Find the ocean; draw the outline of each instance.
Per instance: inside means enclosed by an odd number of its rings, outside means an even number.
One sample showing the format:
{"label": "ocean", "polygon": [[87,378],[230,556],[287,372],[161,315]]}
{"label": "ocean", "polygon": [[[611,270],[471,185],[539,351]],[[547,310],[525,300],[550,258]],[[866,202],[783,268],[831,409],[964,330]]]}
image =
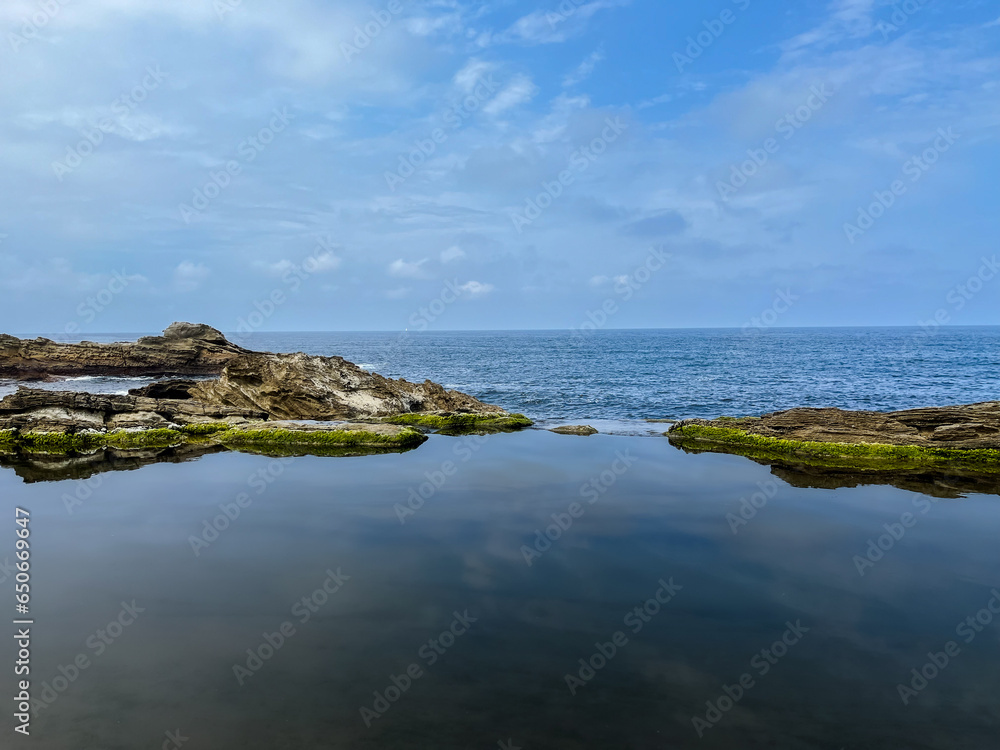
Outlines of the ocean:
{"label": "ocean", "polygon": [[[382,375],[419,382],[427,378],[528,416],[543,425],[583,421],[609,432],[641,432],[649,428],[644,420],[753,415],[798,406],[833,407],[882,411],[1000,399],[1000,327],[951,327],[929,332],[916,328],[749,329],[591,331],[341,333],[280,333],[230,334],[230,338],[246,348],[280,352],[300,351],[325,356],[337,355]],[[44,386],[120,393],[151,381],[147,380],[90,378]],[[94,341],[134,340],[139,334],[87,335]],[[13,391],[13,384],[0,382],[0,395]]]}
{"label": "ocean", "polygon": [[[132,750],[136,748],[368,750],[578,750],[690,748],[709,750],[984,750],[995,747],[1000,717],[1000,579],[997,575],[998,495],[961,491],[944,475],[887,486],[856,475],[815,476],[728,455],[686,453],[673,447],[644,419],[755,413],[801,404],[885,409],[996,398],[999,329],[943,330],[910,352],[912,332],[877,330],[768,331],[751,338],[738,331],[603,331],[577,342],[564,333],[488,333],[394,334],[260,334],[247,346],[340,355],[388,375],[435,379],[546,423],[598,421],[622,433],[572,438],[537,429],[489,436],[440,436],[406,453],[343,458],[216,453],[180,463],[129,464],[124,471],[80,470],[73,479],[51,480],[31,461],[0,459],[0,516],[9,520],[0,540],[0,602],[15,599],[15,509],[30,513],[32,745],[44,750]],[[20,658],[13,637],[0,650],[5,672]],[[124,390],[129,381],[75,381],[93,389]]]}

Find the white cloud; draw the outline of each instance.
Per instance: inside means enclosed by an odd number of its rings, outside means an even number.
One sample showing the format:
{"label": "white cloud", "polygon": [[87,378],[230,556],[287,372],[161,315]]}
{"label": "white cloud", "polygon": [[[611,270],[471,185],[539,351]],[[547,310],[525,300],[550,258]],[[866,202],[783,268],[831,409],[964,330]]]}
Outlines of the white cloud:
{"label": "white cloud", "polygon": [[605,54],[602,48],[595,51],[580,63],[575,70],[564,78],[563,85],[567,87],[573,86],[578,84],[589,78],[599,63],[605,59]]}
{"label": "white cloud", "polygon": [[298,269],[305,274],[322,273],[336,270],[343,260],[328,250],[317,255],[311,256],[300,262],[296,263],[286,258],[275,262],[257,260],[252,263],[253,267],[268,275],[279,277],[283,276],[287,273]]}
{"label": "white cloud", "polygon": [[64,107],[58,110],[29,112],[22,115],[16,119],[22,126],[33,130],[49,125],[59,125],[76,131],[71,139],[75,143],[79,138],[76,133],[100,129],[102,133],[114,135],[122,139],[140,143],[162,137],[174,137],[186,133],[184,129],[168,123],[156,116],[145,112],[131,112],[125,116],[115,114],[111,107]]}
{"label": "white cloud", "polygon": [[465,258],[466,254],[459,246],[453,246],[441,252],[440,257],[442,263],[447,263]]}
{"label": "white cloud", "polygon": [[342,259],[331,252],[327,251],[306,260],[303,267],[308,273],[322,273],[335,270],[341,265]]}
{"label": "white cloud", "polygon": [[473,58],[455,75],[453,81],[457,88],[466,93],[472,92],[479,83],[483,77],[496,70],[496,65]]}
{"label": "white cloud", "polygon": [[426,258],[416,262],[407,262],[402,259],[398,259],[390,264],[388,268],[389,275],[402,278],[426,278],[427,274],[423,269],[423,265],[429,261]]}
{"label": "white cloud", "polygon": [[293,263],[285,258],[279,261],[271,263],[264,261],[257,260],[252,263],[252,266],[269,275],[276,276],[281,276],[285,273],[293,268]]}
{"label": "white cloud", "polygon": [[672,101],[674,97],[670,94],[663,94],[661,95],[641,102],[637,105],[637,109],[641,110],[657,106]]}
{"label": "white cloud", "polygon": [[798,35],[782,44],[781,49],[788,54],[795,54],[808,47],[816,46],[822,47],[837,43],[847,38],[858,38],[867,36],[875,30],[875,24],[872,17],[875,0],[834,0],[828,6],[829,17],[818,27]]}
{"label": "white cloud", "polygon": [[514,107],[528,102],[538,93],[538,89],[528,75],[518,75],[488,103],[483,108],[483,112],[489,115],[494,116]]}
{"label": "white cloud", "polygon": [[590,18],[600,10],[628,6],[632,0],[595,0],[577,7],[572,3],[563,3],[554,10],[535,11],[517,20],[508,30],[494,38],[496,42],[517,42],[529,44],[541,44],[560,43],[580,33],[585,29]]}
{"label": "white cloud", "polygon": [[176,288],[182,292],[190,292],[198,289],[201,285],[211,274],[211,270],[203,264],[189,261],[183,261],[176,268],[174,272],[174,283]]}
{"label": "white cloud", "polygon": [[463,284],[458,287],[464,294],[473,299],[484,297],[494,290],[494,285],[472,280]]}

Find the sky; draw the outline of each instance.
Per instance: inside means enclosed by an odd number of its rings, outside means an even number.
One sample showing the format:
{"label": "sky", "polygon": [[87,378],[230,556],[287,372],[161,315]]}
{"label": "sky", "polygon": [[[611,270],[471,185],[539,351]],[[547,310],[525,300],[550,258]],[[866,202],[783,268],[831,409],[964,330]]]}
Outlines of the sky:
{"label": "sky", "polygon": [[0,331],[19,333],[150,332],[177,320],[205,322],[223,330],[421,330],[816,326],[997,324],[1000,144],[1000,2],[993,0],[779,2],[775,0],[282,0],[2,0],[0,24]]}

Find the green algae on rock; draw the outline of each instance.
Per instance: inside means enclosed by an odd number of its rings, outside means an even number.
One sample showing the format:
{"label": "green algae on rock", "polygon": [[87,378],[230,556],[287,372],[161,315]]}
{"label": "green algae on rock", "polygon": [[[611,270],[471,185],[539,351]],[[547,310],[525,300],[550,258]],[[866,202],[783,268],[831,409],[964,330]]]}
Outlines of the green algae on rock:
{"label": "green algae on rock", "polygon": [[383,418],[379,421],[386,424],[403,425],[425,428],[449,435],[457,435],[471,433],[512,432],[524,429],[533,425],[532,421],[522,414],[492,413],[405,413]]}
{"label": "green algae on rock", "polygon": [[74,433],[0,430],[0,452],[15,454],[73,455],[90,453],[104,449],[131,451],[178,447],[184,445],[216,445],[235,450],[259,449],[262,453],[274,448],[287,447],[297,453],[311,453],[313,448],[327,456],[331,449],[349,448],[355,455],[364,448],[376,451],[408,449],[419,445],[427,439],[426,435],[412,428],[386,425],[352,424],[325,426],[287,422],[261,422],[238,426],[221,423],[185,425],[177,428],[120,430],[107,432],[87,431]]}
{"label": "green algae on rock", "polygon": [[238,449],[243,447],[336,448],[409,448],[418,446],[427,440],[427,436],[416,430],[409,428],[387,431],[378,429],[380,425],[366,425],[354,424],[321,429],[312,426],[308,429],[298,428],[287,424],[265,423],[256,428],[240,428],[228,430],[217,434],[217,440],[221,445]]}
{"label": "green algae on rock", "polygon": [[166,429],[153,429],[149,430],[122,430],[110,432],[85,432],[73,433],[51,432],[21,432],[9,430],[0,433],[0,449],[5,449],[9,452],[26,452],[56,454],[65,454],[94,451],[103,448],[114,448],[123,450],[174,447],[186,442],[185,436],[176,430]]}
{"label": "green algae on rock", "polygon": [[791,461],[812,466],[889,472],[919,469],[959,469],[987,474],[1000,473],[1000,402],[964,406],[918,409],[892,413],[850,412],[834,409],[797,409],[748,418],[723,418],[716,420],[685,420],[674,425],[667,435],[673,445],[687,450],[736,454],[760,461]]}

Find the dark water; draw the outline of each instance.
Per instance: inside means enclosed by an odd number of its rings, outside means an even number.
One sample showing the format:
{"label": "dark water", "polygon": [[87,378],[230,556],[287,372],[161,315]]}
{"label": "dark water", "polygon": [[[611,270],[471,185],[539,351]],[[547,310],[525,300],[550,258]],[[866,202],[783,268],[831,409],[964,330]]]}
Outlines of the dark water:
{"label": "dark water", "polygon": [[[23,484],[12,471],[0,471],[0,495],[8,528],[1,557],[12,556],[14,506],[31,510],[34,597],[33,692],[52,702],[36,712],[30,739],[4,740],[4,746],[60,750],[168,748],[165,732],[179,730],[189,750],[252,748],[829,748],[995,748],[1000,724],[1000,629],[988,609],[998,576],[996,543],[1000,500],[986,495],[939,501],[891,487],[824,490],[792,488],[761,466],[739,457],[683,454],[658,437],[599,436],[583,439],[531,431],[485,438],[432,437],[422,448],[398,456],[276,459],[224,453],[177,465],[163,464],[76,481]],[[905,706],[897,688],[952,640],[960,650]],[[916,520],[862,577],[855,558],[906,513]],[[236,520],[196,556],[190,539],[246,492]],[[572,693],[566,680],[620,632],[615,654]],[[234,670],[288,622],[286,642],[238,680]],[[528,566],[524,551],[554,519],[569,527]],[[436,479],[440,485],[415,514],[398,517],[412,491]],[[375,702],[407,669],[420,673],[392,703]],[[761,509],[734,533],[733,517],[756,491]],[[977,613],[988,621],[961,637],[955,627]],[[311,613],[300,602],[325,584],[336,593],[315,596]],[[9,638],[0,653],[6,675],[15,656]],[[692,719],[708,715],[715,723],[700,738]],[[140,613],[124,615],[127,627],[109,626],[132,601]],[[0,599],[11,602],[13,581],[0,583]],[[368,728],[360,708],[380,709]],[[74,675],[71,666],[81,654],[88,665]],[[740,700],[728,706],[726,688]]]}
{"label": "dark water", "polygon": [[[233,338],[247,348],[341,356],[384,375],[418,381],[429,378],[545,423],[585,420],[621,432],[624,422],[638,427],[644,419],[748,415],[797,406],[833,406],[858,409],[888,410],[1000,399],[1000,327],[947,328],[928,335],[917,328],[773,329],[750,335],[738,330],[682,330],[567,332],[315,333],[254,334]],[[122,392],[137,384],[131,380],[75,381],[73,387]],[[96,340],[119,340],[133,336],[89,336]]]}

